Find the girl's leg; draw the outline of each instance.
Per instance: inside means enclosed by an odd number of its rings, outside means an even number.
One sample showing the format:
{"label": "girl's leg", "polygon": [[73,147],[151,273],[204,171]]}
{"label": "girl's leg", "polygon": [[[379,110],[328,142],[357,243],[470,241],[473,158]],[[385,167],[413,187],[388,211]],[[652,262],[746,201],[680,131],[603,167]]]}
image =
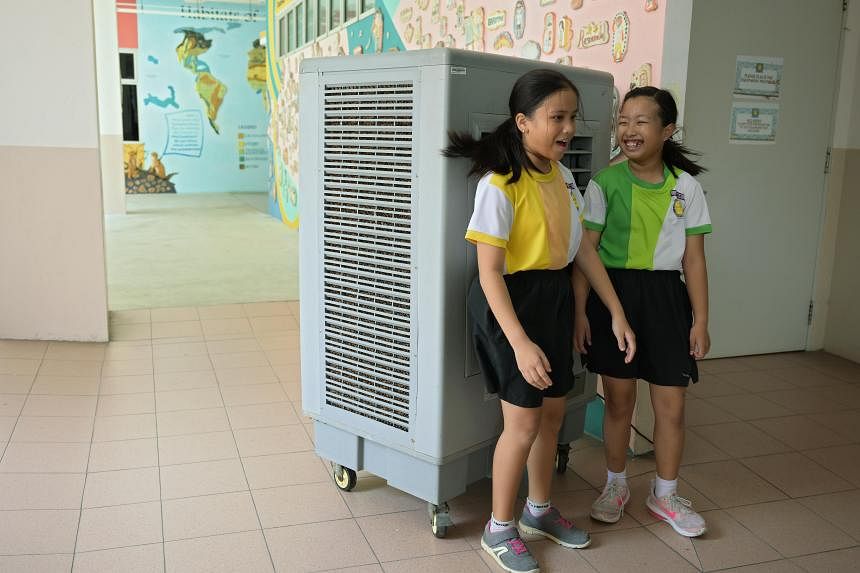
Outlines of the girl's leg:
{"label": "girl's leg", "polygon": [[523,471],[531,449],[540,430],[541,408],[526,408],[517,406],[501,400],[504,425],[495,449],[492,471],[492,509],[494,518],[499,521],[509,521],[513,519],[514,506]]}
{"label": "girl's leg", "polygon": [[636,401],[636,384],[634,379],[622,379],[602,376],[605,402],[604,425],[604,444],[607,467],[610,471],[617,473],[624,471],[627,459],[627,453],[630,437],[630,426]]}
{"label": "girl's leg", "polygon": [[539,432],[532,446],[527,460],[529,497],[533,502],[542,503],[549,501],[554,468],[554,462],[558,446],[558,435],[564,418],[566,398],[561,396],[556,398],[544,398],[541,413]]}
{"label": "girl's leg", "polygon": [[650,390],[652,405],[654,412],[654,441],[657,471],[657,475],[664,480],[673,480],[677,479],[681,459],[683,452],[685,433],[684,413],[686,388],[675,386],[661,386],[650,384]]}

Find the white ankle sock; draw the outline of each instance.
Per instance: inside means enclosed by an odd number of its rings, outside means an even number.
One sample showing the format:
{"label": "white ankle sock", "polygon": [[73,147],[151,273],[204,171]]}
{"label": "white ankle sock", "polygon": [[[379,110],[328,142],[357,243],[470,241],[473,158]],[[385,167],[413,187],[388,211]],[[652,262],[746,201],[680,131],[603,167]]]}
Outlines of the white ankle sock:
{"label": "white ankle sock", "polygon": [[504,521],[497,520],[491,513],[491,517],[489,521],[489,527],[491,533],[495,533],[509,529],[514,527],[514,520]]}
{"label": "white ankle sock", "polygon": [[537,503],[528,498],[527,501],[527,505],[528,509],[532,515],[536,517],[540,517],[547,513],[551,507],[550,500],[543,503]]}
{"label": "white ankle sock", "polygon": [[614,481],[620,485],[627,485],[626,467],[620,472],[613,472],[607,469],[607,484]]}
{"label": "white ankle sock", "polygon": [[655,492],[654,490],[655,497],[660,498],[670,495],[677,491],[677,479],[671,480],[664,480],[657,475],[655,481]]}

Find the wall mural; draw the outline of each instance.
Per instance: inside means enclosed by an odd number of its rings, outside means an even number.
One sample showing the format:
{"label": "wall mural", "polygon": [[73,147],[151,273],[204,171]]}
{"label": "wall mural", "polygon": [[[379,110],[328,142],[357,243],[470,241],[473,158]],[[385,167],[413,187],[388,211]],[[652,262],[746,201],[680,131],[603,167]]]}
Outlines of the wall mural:
{"label": "wall mural", "polygon": [[[476,50],[611,72],[615,79],[614,114],[621,98],[632,86],[659,85],[665,17],[663,3],[658,0],[439,0],[377,0],[373,12],[298,51],[278,60],[270,41],[268,71],[271,121],[270,134],[274,149],[271,194],[271,212],[292,227],[298,227],[298,131],[297,78],[300,61],[306,57],[370,53],[442,47]],[[276,15],[293,2],[269,0],[268,37],[275,38]],[[611,140],[613,158],[619,151],[613,133]]]}
{"label": "wall mural", "polygon": [[137,0],[137,78],[140,142],[126,144],[124,160],[127,193],[157,193],[229,191],[262,191],[268,188],[270,146],[267,130],[268,93],[266,83],[266,52],[262,41],[266,18],[265,5],[259,4],[202,1],[193,4],[180,0]]}

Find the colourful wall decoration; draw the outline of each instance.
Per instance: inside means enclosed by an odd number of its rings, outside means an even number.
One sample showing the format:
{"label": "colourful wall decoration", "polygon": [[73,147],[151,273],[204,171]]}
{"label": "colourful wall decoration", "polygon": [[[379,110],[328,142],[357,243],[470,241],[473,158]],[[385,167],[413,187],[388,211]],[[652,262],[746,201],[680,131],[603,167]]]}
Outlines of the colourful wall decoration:
{"label": "colourful wall decoration", "polygon": [[138,114],[140,143],[128,146],[125,159],[126,187],[128,193],[265,191],[268,187],[271,150],[268,135],[268,99],[266,87],[266,53],[263,45],[266,20],[266,4],[199,1],[193,4],[182,0],[136,0]]}
{"label": "colourful wall decoration", "polygon": [[[301,60],[308,57],[441,47],[464,48],[611,72],[615,79],[614,107],[631,86],[660,83],[665,17],[664,2],[645,0],[586,1],[578,0],[376,0],[375,9],[304,48],[279,59],[275,57],[274,41],[269,42],[268,72],[271,121],[270,132],[274,148],[271,194],[271,212],[293,228],[298,226],[298,206],[301,194],[298,188],[298,139],[297,74]],[[268,34],[273,40],[279,8],[274,0],[269,0]],[[282,8],[288,8],[292,0],[277,0]],[[613,155],[619,152],[612,137]]]}

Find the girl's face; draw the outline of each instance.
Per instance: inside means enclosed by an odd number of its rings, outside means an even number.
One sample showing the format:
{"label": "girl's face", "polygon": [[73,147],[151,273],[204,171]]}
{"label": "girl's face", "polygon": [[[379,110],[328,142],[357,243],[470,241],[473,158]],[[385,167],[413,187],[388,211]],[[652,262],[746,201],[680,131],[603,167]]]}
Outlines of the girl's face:
{"label": "girl's face", "polygon": [[578,104],[577,96],[572,89],[564,89],[553,93],[549,96],[528,116],[522,113],[517,114],[515,121],[522,134],[523,143],[527,154],[536,167],[542,171],[547,172],[551,169],[551,162],[560,160],[568,148],[571,139],[576,131],[575,120]]}
{"label": "girl's face", "polygon": [[675,132],[675,124],[663,126],[659,114],[659,106],[652,98],[643,96],[630,98],[623,104],[619,115],[617,127],[617,141],[624,155],[629,159],[643,164],[661,157],[664,143]]}

